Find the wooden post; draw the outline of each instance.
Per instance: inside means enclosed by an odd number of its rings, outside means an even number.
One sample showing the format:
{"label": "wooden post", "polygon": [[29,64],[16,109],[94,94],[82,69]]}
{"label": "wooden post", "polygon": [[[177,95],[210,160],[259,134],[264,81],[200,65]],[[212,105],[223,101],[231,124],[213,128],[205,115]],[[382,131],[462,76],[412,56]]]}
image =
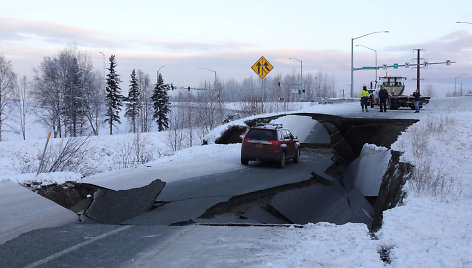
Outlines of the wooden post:
{"label": "wooden post", "polygon": [[36,176],[38,176],[42,168],[44,162],[44,158],[45,154],[48,144],[50,138],[51,132],[49,132],[47,138],[47,139],[42,155],[40,162],[40,163]]}

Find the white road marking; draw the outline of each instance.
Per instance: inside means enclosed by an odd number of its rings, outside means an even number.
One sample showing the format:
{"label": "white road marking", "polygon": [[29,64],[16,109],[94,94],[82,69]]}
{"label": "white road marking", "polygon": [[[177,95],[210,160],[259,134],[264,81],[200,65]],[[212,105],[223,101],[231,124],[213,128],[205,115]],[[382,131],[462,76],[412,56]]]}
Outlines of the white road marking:
{"label": "white road marking", "polygon": [[130,224],[129,226],[125,226],[111,231],[98,236],[91,239],[83,242],[71,247],[58,252],[43,259],[37,261],[33,263],[26,266],[24,267],[27,268],[31,268],[39,266],[47,263],[51,261],[69,253],[78,249],[94,242],[105,238],[114,234],[125,230],[131,228]]}

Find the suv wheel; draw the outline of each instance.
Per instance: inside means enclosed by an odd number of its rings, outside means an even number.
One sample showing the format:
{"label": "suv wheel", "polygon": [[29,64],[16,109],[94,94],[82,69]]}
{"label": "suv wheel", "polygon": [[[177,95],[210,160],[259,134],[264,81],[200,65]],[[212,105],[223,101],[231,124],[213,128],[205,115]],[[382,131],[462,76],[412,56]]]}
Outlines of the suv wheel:
{"label": "suv wheel", "polygon": [[249,160],[242,158],[241,157],[241,161],[242,165],[248,165],[249,161]]}
{"label": "suv wheel", "polygon": [[285,167],[286,159],[286,153],[284,152],[283,151],[279,160],[278,165],[279,168],[283,168]]}
{"label": "suv wheel", "polygon": [[294,164],[295,163],[298,163],[299,161],[300,155],[300,151],[301,150],[297,149],[296,155],[293,159]]}

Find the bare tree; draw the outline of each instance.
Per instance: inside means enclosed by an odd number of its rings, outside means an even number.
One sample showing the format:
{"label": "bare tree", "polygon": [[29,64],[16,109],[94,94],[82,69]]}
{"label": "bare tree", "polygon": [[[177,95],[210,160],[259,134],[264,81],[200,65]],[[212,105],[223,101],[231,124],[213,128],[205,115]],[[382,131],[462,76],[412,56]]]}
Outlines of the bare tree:
{"label": "bare tree", "polygon": [[246,113],[251,114],[256,114],[262,112],[262,97],[260,91],[260,87],[257,86],[255,80],[252,78],[248,78],[243,80],[241,87],[247,89],[242,92],[241,101],[240,105],[240,109]]}
{"label": "bare tree", "polygon": [[3,132],[2,125],[4,124],[6,107],[7,105],[7,99],[14,89],[16,77],[15,73],[13,72],[11,62],[4,57],[5,56],[0,56],[0,142],[2,139],[2,130]]}
{"label": "bare tree", "polygon": [[184,123],[184,119],[182,115],[177,111],[181,111],[182,110],[175,111],[177,110],[173,110],[170,112],[169,119],[169,128],[167,132],[168,134],[169,140],[169,144],[174,152],[175,151],[182,149],[184,145],[183,146],[184,136],[184,129],[183,127]]}
{"label": "bare tree", "polygon": [[38,101],[39,111],[38,109],[37,115],[45,126],[52,130],[54,137],[62,136],[62,121],[61,117],[62,101],[62,92],[57,73],[57,60],[46,56],[40,64],[39,69],[34,70],[35,74],[34,79],[33,93]]}
{"label": "bare tree", "polygon": [[96,96],[89,91],[99,86],[95,85],[94,79],[93,68],[86,56],[81,56],[73,47],[62,51],[55,58],[45,57],[41,63],[39,68],[35,72],[33,91],[34,95],[38,101],[40,109],[38,115],[44,125],[52,129],[55,137],[61,137],[67,134],[75,136],[79,133],[82,134],[86,116],[85,113],[88,108],[87,100]]}
{"label": "bare tree", "polygon": [[103,86],[104,77],[100,73],[100,72],[94,69],[91,59],[86,54],[78,53],[78,59],[80,71],[80,85],[84,93],[83,115],[88,123],[90,129],[94,135],[99,135],[99,129],[103,121],[103,112],[105,104],[104,102],[105,94]]}
{"label": "bare tree", "polygon": [[140,108],[139,112],[142,132],[150,132],[150,126],[152,122],[153,109],[153,105],[151,97],[152,95],[152,89],[149,75],[138,69],[137,72],[137,79],[139,90],[139,99],[140,103],[139,108]]}
{"label": "bare tree", "polygon": [[29,87],[28,83],[27,78],[28,77],[24,76],[21,79],[17,79],[15,85],[15,92],[16,106],[18,111],[19,121],[21,131],[23,138],[23,140],[26,140],[26,116],[29,110],[27,105],[26,104],[27,99],[29,95]]}

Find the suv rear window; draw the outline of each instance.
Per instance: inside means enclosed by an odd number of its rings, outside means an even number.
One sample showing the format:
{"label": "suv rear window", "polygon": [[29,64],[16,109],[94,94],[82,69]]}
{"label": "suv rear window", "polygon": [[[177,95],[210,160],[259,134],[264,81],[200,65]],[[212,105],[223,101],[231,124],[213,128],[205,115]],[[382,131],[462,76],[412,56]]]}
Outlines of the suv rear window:
{"label": "suv rear window", "polygon": [[257,129],[250,129],[246,135],[245,137],[257,140],[267,140],[265,141],[272,140],[277,140],[277,132],[273,130]]}

